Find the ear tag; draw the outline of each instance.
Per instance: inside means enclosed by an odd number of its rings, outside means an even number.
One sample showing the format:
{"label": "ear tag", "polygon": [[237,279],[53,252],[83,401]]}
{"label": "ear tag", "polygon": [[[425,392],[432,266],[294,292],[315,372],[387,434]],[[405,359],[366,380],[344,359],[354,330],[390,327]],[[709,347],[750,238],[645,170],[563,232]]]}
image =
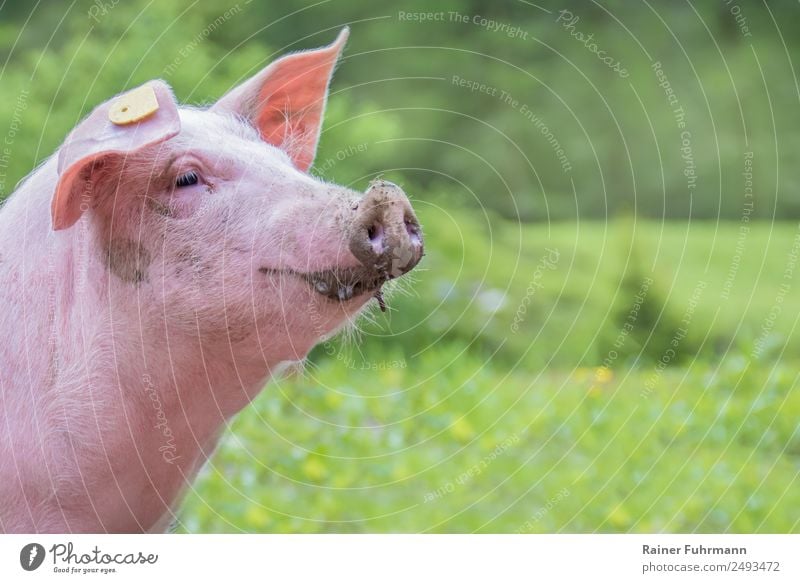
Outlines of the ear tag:
{"label": "ear tag", "polygon": [[129,125],[143,120],[154,114],[159,108],[158,102],[153,88],[149,85],[143,85],[120,96],[110,107],[108,114],[109,120],[116,125]]}

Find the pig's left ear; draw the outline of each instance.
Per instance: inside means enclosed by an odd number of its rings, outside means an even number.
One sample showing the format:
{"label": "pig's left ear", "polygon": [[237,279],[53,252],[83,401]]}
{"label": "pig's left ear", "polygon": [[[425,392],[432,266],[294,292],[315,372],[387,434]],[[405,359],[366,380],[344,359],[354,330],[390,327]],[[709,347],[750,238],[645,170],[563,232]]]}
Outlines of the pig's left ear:
{"label": "pig's left ear", "polygon": [[230,91],[212,106],[212,110],[231,112],[246,118],[257,128],[265,141],[285,151],[299,170],[307,171],[315,156],[330,81],[334,67],[349,35],[349,28],[344,28],[332,44],[323,48],[288,55],[272,63],[252,78]]}
{"label": "pig's left ear", "polygon": [[181,126],[176,101],[169,86],[161,80],[155,80],[112,99],[96,107],[68,136],[58,155],[58,180],[51,206],[53,230],[67,229],[77,221],[85,209],[93,205],[97,194],[96,187],[103,172],[110,168],[119,168],[128,156],[139,153],[145,149],[159,144],[179,133]]}

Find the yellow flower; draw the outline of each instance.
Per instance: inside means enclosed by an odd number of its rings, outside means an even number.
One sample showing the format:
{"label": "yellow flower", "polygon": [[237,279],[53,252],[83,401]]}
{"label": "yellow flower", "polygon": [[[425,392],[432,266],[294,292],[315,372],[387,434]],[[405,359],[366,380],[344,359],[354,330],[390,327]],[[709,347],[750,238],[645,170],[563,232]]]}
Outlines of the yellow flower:
{"label": "yellow flower", "polygon": [[475,430],[466,418],[461,417],[452,424],[450,428],[450,432],[453,437],[459,441],[465,442],[471,440],[475,433]]}
{"label": "yellow flower", "polygon": [[344,399],[343,395],[339,392],[333,389],[328,388],[325,393],[324,397],[325,403],[328,407],[333,408],[340,407]]}
{"label": "yellow flower", "polygon": [[245,520],[248,527],[252,529],[262,529],[270,523],[270,515],[266,508],[263,507],[256,504],[249,504],[245,514]]}
{"label": "yellow flower", "polygon": [[619,529],[623,529],[629,525],[631,521],[631,517],[628,511],[620,503],[611,511],[608,517],[608,521],[615,527]]}
{"label": "yellow flower", "polygon": [[393,468],[391,473],[391,477],[396,480],[401,480],[407,478],[411,473],[408,466],[402,463],[397,465]]}
{"label": "yellow flower", "polygon": [[601,366],[596,369],[594,376],[595,382],[602,384],[606,384],[613,379],[613,373],[609,367],[605,366]]}
{"label": "yellow flower", "polygon": [[328,473],[327,469],[323,462],[318,457],[310,457],[303,463],[302,468],[303,473],[310,479],[314,481],[319,481],[325,478]]}

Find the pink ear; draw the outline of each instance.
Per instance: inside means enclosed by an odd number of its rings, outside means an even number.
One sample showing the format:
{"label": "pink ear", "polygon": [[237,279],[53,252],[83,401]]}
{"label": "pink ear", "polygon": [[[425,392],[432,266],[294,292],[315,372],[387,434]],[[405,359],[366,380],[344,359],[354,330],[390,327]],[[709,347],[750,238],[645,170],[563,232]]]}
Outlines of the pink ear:
{"label": "pink ear", "polygon": [[288,55],[271,64],[258,74],[234,89],[220,99],[211,109],[228,111],[244,116],[259,130],[263,139],[269,143],[286,151],[298,169],[306,172],[311,165],[315,155],[330,81],[335,64],[349,35],[349,28],[344,28],[332,44],[324,48]]}
{"label": "pink ear", "polygon": [[180,130],[180,121],[176,103],[170,88],[162,81],[157,80],[147,83],[154,91],[158,107],[155,112],[140,121],[123,125],[113,124],[109,118],[109,110],[119,96],[100,105],[70,133],[59,152],[58,163],[59,178],[51,206],[53,230],[67,229],[77,221],[86,207],[90,205],[86,198],[92,196],[92,170],[98,163],[102,164],[110,156],[124,157],[138,152],[147,147],[158,144],[176,135]]}

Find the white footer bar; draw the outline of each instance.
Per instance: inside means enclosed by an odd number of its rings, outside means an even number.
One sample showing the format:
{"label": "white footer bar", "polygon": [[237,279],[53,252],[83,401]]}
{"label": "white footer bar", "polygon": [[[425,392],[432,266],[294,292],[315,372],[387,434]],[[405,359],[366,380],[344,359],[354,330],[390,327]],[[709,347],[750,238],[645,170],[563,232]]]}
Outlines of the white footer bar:
{"label": "white footer bar", "polygon": [[227,583],[249,580],[254,575],[265,581],[364,582],[491,581],[571,581],[581,577],[594,581],[763,581],[767,582],[800,581],[800,535],[73,535],[0,535],[0,581],[97,580],[116,582],[158,580],[188,576]]}

